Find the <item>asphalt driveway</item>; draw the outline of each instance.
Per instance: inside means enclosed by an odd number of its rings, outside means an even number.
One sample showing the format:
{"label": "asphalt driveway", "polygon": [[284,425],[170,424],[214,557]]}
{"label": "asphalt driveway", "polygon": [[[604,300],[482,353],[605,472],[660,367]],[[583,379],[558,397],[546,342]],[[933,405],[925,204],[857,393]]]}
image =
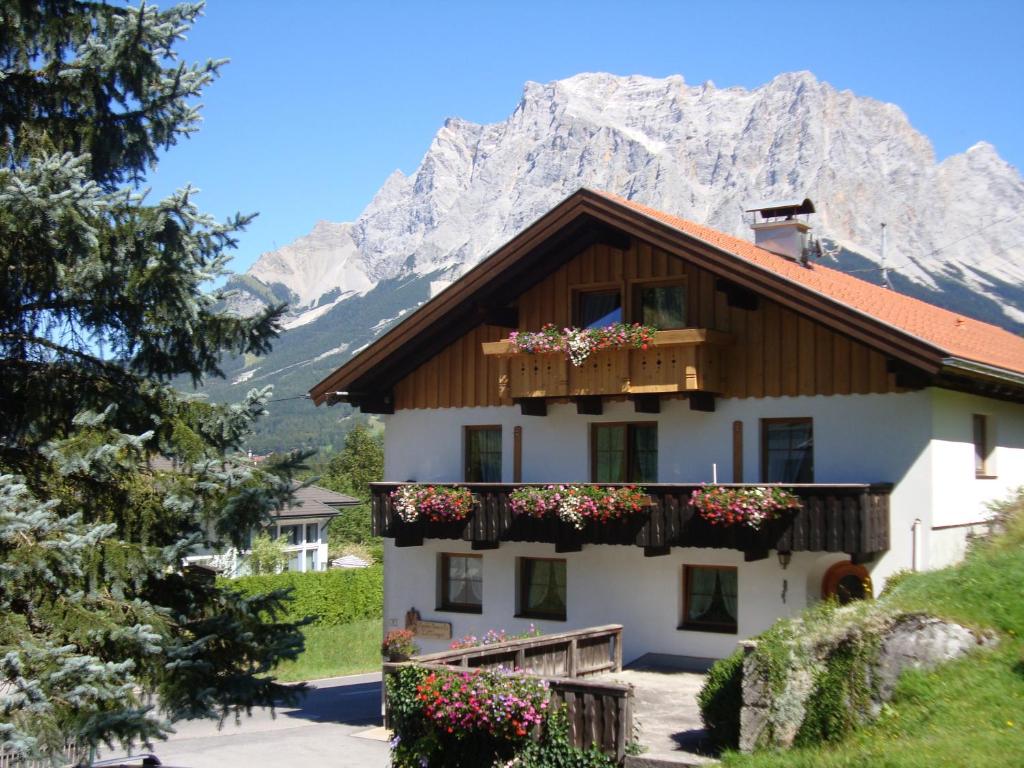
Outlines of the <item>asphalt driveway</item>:
{"label": "asphalt driveway", "polygon": [[263,768],[324,766],[382,768],[388,765],[389,748],[386,742],[353,736],[381,724],[381,677],[379,673],[312,681],[309,691],[295,708],[278,708],[274,718],[267,709],[254,710],[252,717],[243,717],[238,725],[229,720],[219,730],[215,721],[186,721],[176,724],[177,732],[166,742],[154,744],[154,751],[165,765],[186,768]]}

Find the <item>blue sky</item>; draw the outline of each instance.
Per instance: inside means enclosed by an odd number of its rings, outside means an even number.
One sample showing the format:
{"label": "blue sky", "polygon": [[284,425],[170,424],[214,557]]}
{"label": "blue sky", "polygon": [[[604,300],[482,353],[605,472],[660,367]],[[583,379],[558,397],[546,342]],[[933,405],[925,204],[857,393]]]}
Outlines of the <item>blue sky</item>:
{"label": "blue sky", "polygon": [[205,93],[202,131],[170,150],[149,182],[158,194],[190,182],[201,189],[200,207],[221,218],[237,211],[261,214],[241,238],[232,267],[243,271],[257,256],[307,233],[318,219],[341,221],[355,219],[392,170],[413,171],[446,117],[455,116],[477,122],[501,121],[515,108],[526,80],[546,82],[589,70],[660,77],[680,73],[691,85],[711,80],[718,86],[758,87],[781,72],[805,69],[836,87],[901,106],[913,125],[932,140],[939,160],[985,139],[1019,170],[1024,166],[1024,2],[917,0],[776,3],[679,0],[675,2],[443,2],[208,0],[206,12],[181,50],[186,59],[231,58],[220,79]]}

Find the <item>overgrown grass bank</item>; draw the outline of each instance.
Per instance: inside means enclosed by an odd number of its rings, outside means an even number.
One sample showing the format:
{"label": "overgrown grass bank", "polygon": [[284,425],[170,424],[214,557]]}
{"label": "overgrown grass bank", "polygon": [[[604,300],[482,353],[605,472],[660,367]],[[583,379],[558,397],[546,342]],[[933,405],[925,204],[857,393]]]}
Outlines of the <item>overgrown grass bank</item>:
{"label": "overgrown grass bank", "polygon": [[798,747],[789,751],[748,755],[726,753],[723,764],[740,768],[883,766],[895,768],[922,768],[963,766],[1014,767],[1024,765],[1024,544],[1024,496],[1007,515],[1007,531],[990,542],[975,548],[962,565],[939,571],[910,575],[900,581],[888,598],[896,609],[924,612],[976,628],[996,630],[1001,641],[994,650],[980,650],[960,660],[942,666],[929,673],[910,672],[903,675],[892,700],[883,708],[880,719],[833,744]]}
{"label": "overgrown grass bank", "polygon": [[276,668],[274,675],[281,681],[289,682],[309,680],[375,671],[379,671],[381,664],[380,648],[382,628],[380,619],[366,619],[339,626],[308,626],[303,629],[306,644],[305,651],[294,661],[284,662]]}

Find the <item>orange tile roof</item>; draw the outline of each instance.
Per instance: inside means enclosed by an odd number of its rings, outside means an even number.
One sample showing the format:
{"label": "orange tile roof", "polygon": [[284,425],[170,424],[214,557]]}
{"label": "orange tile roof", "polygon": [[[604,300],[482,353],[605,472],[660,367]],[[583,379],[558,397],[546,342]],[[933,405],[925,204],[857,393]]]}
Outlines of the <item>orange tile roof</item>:
{"label": "orange tile roof", "polygon": [[947,355],[1024,374],[1024,339],[1007,330],[896,292],[814,262],[806,267],[756,246],[752,243],[606,192],[595,190],[599,194],[739,258],[757,267],[798,284],[840,304],[867,315],[936,347]]}

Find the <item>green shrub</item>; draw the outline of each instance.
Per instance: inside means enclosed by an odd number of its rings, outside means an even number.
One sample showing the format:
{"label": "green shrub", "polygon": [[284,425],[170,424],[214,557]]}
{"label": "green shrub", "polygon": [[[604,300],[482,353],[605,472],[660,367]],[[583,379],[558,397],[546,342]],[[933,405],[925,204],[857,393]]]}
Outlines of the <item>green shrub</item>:
{"label": "green shrub", "polygon": [[291,591],[291,598],[286,604],[286,615],[277,619],[291,621],[310,616],[315,624],[334,626],[346,624],[362,619],[382,617],[383,595],[383,571],[380,565],[359,569],[337,569],[324,572],[304,573],[291,572],[251,576],[226,581],[227,585],[248,596],[266,594],[277,590],[286,589]]}
{"label": "green shrub", "polygon": [[730,656],[714,663],[708,673],[704,684],[698,695],[698,701],[702,719],[713,741],[722,747],[733,748],[738,747],[740,728],[740,715],[742,704],[742,689],[744,652],[741,648]]}

